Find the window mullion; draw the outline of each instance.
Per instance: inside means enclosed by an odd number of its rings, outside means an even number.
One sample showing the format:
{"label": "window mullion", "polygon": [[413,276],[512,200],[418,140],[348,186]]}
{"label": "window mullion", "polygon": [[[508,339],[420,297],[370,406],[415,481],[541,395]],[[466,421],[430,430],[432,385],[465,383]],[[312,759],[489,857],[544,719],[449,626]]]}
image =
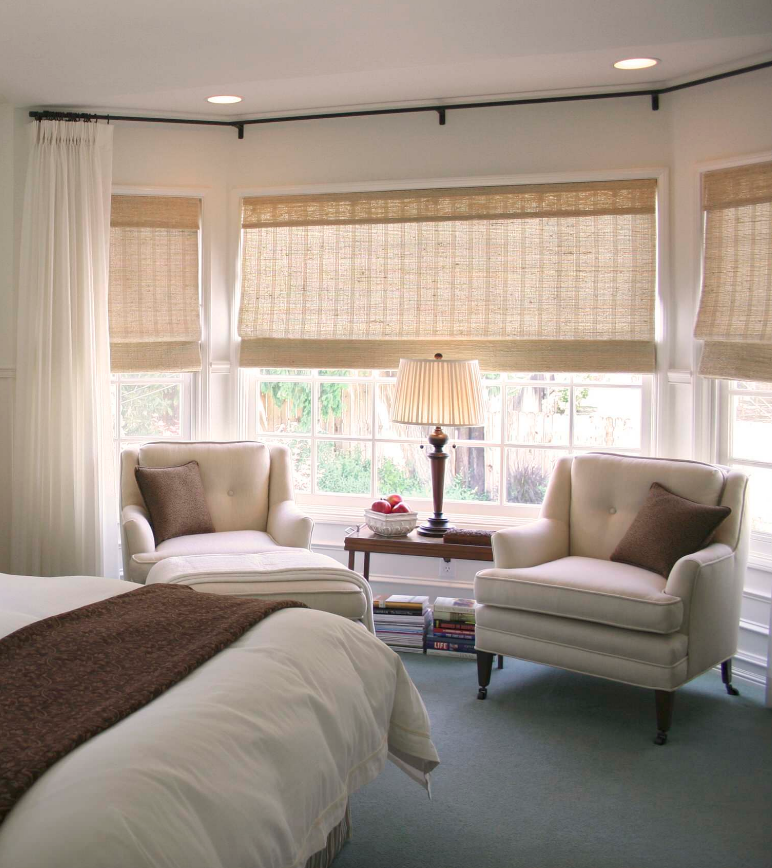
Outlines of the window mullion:
{"label": "window mullion", "polygon": [[317,395],[319,384],[318,375],[318,371],[312,369],[311,374],[311,394],[312,400],[311,423],[311,490],[313,494],[317,494],[317,436],[318,426],[317,422],[318,408],[318,399]]}

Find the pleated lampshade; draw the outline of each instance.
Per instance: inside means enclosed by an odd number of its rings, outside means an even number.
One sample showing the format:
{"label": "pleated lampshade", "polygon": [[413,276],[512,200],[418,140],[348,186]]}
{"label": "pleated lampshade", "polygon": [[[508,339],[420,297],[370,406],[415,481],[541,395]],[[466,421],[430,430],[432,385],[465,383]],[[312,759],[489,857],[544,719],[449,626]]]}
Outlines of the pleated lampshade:
{"label": "pleated lampshade", "polygon": [[426,359],[400,359],[395,394],[391,415],[392,421],[405,424],[462,427],[481,426],[484,421],[484,408],[478,360],[468,361]]}

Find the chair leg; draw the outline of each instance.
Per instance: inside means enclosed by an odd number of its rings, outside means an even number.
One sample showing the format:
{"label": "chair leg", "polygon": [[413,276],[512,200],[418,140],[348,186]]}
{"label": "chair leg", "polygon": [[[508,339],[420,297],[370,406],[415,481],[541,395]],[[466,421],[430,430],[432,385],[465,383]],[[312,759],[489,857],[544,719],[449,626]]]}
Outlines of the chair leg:
{"label": "chair leg", "polygon": [[479,689],[478,692],[478,699],[483,700],[487,697],[487,689],[491,679],[494,658],[494,654],[478,650],[476,651]]}
{"label": "chair leg", "polygon": [[501,671],[504,667],[504,656],[502,655],[498,655],[497,668]]}
{"label": "chair leg", "polygon": [[725,686],[727,693],[730,695],[736,696],[740,695],[738,690],[732,685],[732,659],[730,658],[721,664],[722,681]]}
{"label": "chair leg", "polygon": [[672,721],[675,692],[671,691],[655,690],[656,715],[657,719],[657,734],[653,742],[658,745],[664,745],[667,741],[668,734]]}

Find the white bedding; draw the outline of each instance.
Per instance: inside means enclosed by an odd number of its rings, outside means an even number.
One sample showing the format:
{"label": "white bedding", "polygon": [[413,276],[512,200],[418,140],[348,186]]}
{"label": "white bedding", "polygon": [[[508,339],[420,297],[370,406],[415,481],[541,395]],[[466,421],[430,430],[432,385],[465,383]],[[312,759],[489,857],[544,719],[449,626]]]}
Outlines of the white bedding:
{"label": "white bedding", "polygon": [[[0,866],[7,868],[255,868],[298,868],[325,844],[327,833],[341,821],[349,795],[380,773],[388,755],[412,777],[428,786],[428,774],[438,763],[425,708],[399,657],[361,626],[336,615],[304,609],[286,609],[273,614],[153,702],[80,747],[56,764],[26,793],[0,827]],[[131,583],[85,577],[45,578],[0,576],[0,638],[27,623],[139,587]]]}

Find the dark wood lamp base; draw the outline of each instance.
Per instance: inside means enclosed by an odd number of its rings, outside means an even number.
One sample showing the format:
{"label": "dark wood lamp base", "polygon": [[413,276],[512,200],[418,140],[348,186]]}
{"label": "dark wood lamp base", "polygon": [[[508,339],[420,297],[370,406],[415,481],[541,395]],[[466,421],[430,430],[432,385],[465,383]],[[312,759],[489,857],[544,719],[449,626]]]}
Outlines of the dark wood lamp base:
{"label": "dark wood lamp base", "polygon": [[448,441],[448,436],[438,425],[428,439],[433,451],[428,454],[431,464],[434,515],[416,530],[419,535],[433,537],[442,537],[451,527],[449,521],[443,514],[445,464],[450,455],[443,450]]}

